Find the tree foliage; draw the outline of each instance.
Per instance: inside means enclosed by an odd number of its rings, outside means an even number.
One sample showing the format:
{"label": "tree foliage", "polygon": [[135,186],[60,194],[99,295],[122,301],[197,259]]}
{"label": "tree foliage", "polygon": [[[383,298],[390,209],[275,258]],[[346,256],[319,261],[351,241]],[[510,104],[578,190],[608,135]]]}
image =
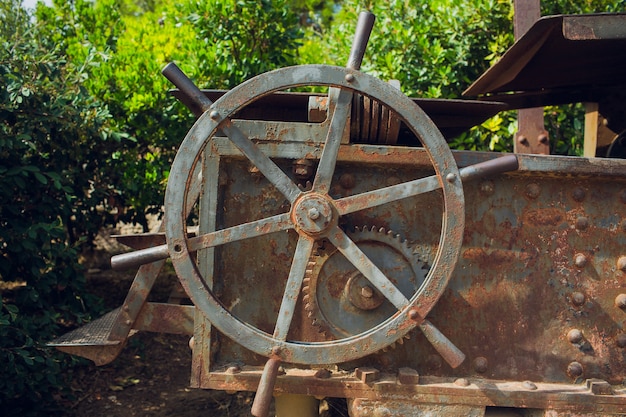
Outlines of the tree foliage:
{"label": "tree foliage", "polygon": [[90,309],[98,306],[84,291],[85,278],[78,262],[78,245],[82,237],[95,233],[107,211],[104,205],[109,188],[107,148],[123,140],[122,136],[109,129],[110,116],[106,106],[91,97],[84,87],[90,55],[77,64],[69,61],[53,45],[38,40],[36,27],[14,0],[0,5],[0,114],[0,207],[0,282],[1,286],[0,323],[0,361],[3,365],[3,377],[0,381],[0,403],[4,411],[17,414],[42,413],[39,408],[50,404],[56,391],[63,385],[61,367],[73,360],[44,345],[61,331],[61,324],[70,325],[83,322],[89,318]]}

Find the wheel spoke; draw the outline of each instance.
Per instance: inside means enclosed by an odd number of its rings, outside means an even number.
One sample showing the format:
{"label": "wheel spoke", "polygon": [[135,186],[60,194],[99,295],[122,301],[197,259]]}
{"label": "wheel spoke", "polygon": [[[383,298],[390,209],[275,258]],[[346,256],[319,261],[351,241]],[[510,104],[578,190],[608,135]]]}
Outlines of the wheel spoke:
{"label": "wheel spoke", "polygon": [[341,89],[338,93],[335,108],[332,117],[327,137],[322,153],[316,174],[313,185],[313,191],[321,193],[328,193],[335,168],[338,151],[347,122],[348,116],[350,112],[353,93],[348,90]]}
{"label": "wheel spoke", "polygon": [[227,135],[230,140],[291,203],[293,203],[301,192],[295,183],[266,155],[259,149],[257,145],[248,138],[239,128],[232,124],[232,120],[225,120],[220,125],[221,130]]}
{"label": "wheel spoke", "polygon": [[384,274],[361,250],[342,230],[337,227],[328,236],[329,239],[337,248],[385,297],[399,310],[401,310],[409,305],[409,301],[398,289]]}
{"label": "wheel spoke", "polygon": [[199,250],[260,236],[271,233],[287,230],[294,227],[290,219],[289,213],[284,213],[278,215],[216,231],[188,239],[188,246],[190,253]]}
{"label": "wheel spoke", "polygon": [[294,255],[289,275],[283,297],[273,337],[282,341],[286,340],[290,325],[295,311],[295,307],[302,285],[307,265],[312,252],[314,240],[300,235]]}
{"label": "wheel spoke", "polygon": [[340,216],[369,208],[378,206],[398,200],[426,193],[441,188],[439,180],[437,176],[431,176],[407,182],[343,198],[335,201],[334,204]]}

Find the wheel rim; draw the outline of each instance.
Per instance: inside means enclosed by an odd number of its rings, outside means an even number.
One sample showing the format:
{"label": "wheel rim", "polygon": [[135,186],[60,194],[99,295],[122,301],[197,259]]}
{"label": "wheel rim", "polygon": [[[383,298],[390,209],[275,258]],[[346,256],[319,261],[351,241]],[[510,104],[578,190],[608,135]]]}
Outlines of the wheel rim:
{"label": "wheel rim", "polygon": [[[348,361],[377,351],[396,341],[421,322],[439,299],[449,280],[457,260],[462,241],[464,222],[464,206],[463,191],[457,167],[445,141],[434,124],[420,108],[396,89],[375,78],[350,69],[317,65],[308,65],[280,69],[255,77],[228,92],[197,120],[182,143],[172,166],[165,197],[167,242],[171,258],[179,278],[196,307],[202,311],[216,328],[248,349],[265,356],[278,355],[285,362],[308,364],[327,364]],[[443,194],[444,212],[438,250],[424,283],[409,300],[398,299],[395,304],[400,312],[372,329],[351,337],[325,342],[287,341],[284,326],[278,324],[273,336],[237,318],[224,307],[207,286],[190,253],[196,249],[187,238],[184,204],[193,169],[203,151],[219,129],[228,129],[231,124],[229,116],[257,99],[273,92],[304,85],[338,87],[345,91],[362,93],[394,109],[407,126],[420,138],[430,158],[437,175],[430,177],[430,187],[440,188]],[[322,178],[314,196],[299,191],[294,183],[288,184],[284,173],[275,173],[270,166],[265,174],[292,204],[291,212],[268,219],[265,223],[256,225],[257,235],[288,229],[297,229],[299,237],[289,278],[301,274],[295,261],[311,251],[317,232],[330,237],[336,246],[346,242],[338,233],[336,223],[340,215],[360,210],[364,202],[357,197],[334,201],[327,196],[330,179]],[[329,225],[322,228],[296,220],[295,207],[318,210],[318,205],[325,210],[328,204],[336,212]],[[224,236],[240,233],[236,239],[243,239],[250,230],[243,227],[226,233],[217,233],[205,239],[202,247],[212,247],[231,240]],[[297,296],[300,288],[294,288],[286,298]],[[303,198],[313,200],[310,206],[302,205]],[[334,170],[335,156],[330,172],[330,178]]]}

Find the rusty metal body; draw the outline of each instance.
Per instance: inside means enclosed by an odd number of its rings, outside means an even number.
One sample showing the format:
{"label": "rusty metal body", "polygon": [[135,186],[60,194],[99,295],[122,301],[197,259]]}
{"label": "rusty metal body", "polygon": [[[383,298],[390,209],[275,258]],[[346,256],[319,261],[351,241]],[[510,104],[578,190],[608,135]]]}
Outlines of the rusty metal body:
{"label": "rusty metal body", "polygon": [[[428,316],[468,357],[456,370],[449,367],[418,331],[410,332],[410,338],[388,350],[353,361],[334,366],[306,370],[285,365],[286,374],[277,378],[276,392],[369,399],[384,403],[400,397],[414,403],[451,404],[478,407],[521,407],[597,414],[619,414],[626,406],[626,398],[622,384],[626,375],[626,351],[624,347],[625,311],[618,306],[618,297],[626,291],[626,275],[621,264],[626,242],[626,161],[519,155],[520,171],[466,184],[466,228],[461,257],[446,291]],[[289,235],[247,242],[218,255],[219,294],[225,304],[237,304],[237,315],[271,330],[281,294],[274,277],[288,274]],[[355,187],[367,189],[430,170],[430,163],[421,149],[359,146],[346,146],[337,171],[338,194],[359,191],[341,187],[341,176],[353,175]],[[436,244],[441,222],[441,198],[433,194],[351,218],[347,228],[368,225],[395,231],[410,241],[426,263]],[[220,347],[210,371],[199,373],[194,381],[196,387],[229,390],[256,390],[264,360],[228,338],[213,333]],[[246,164],[222,154],[227,184],[217,185],[225,201],[241,201],[235,216],[260,213],[277,194],[268,186],[257,182],[253,195],[247,191]],[[318,340],[324,340],[302,307],[296,331]],[[468,152],[454,152],[460,168],[497,155]],[[376,368],[381,374],[367,384],[356,377],[355,368]],[[598,380],[589,384],[611,384],[610,395],[595,395],[587,385],[587,380]],[[420,375],[411,382],[399,382],[407,367]],[[242,260],[257,266],[251,276]],[[573,330],[581,331],[580,340],[571,337]]]}
{"label": "rusty metal body", "polygon": [[[346,398],[351,416],[396,415],[484,416],[494,412],[528,416],[625,416],[626,410],[626,160],[450,151],[439,129],[454,133],[504,108],[502,103],[408,100],[394,87],[357,71],[365,44],[356,41],[347,67],[305,66],[283,69],[254,78],[228,93],[201,92],[173,65],[163,71],[179,88],[179,96],[200,117],[183,142],[171,171],[165,203],[164,234],[124,238],[138,251],[112,259],[116,268],[142,264],[124,305],[94,325],[54,341],[60,349],[106,364],[115,358],[132,332],[142,330],[184,333],[193,337],[191,387],[207,389],[259,391],[252,414],[266,416],[272,394]],[[147,303],[147,296],[164,261],[169,255],[192,305]],[[281,90],[305,85],[328,86],[328,96],[287,93]],[[190,212],[197,218],[197,232],[188,227]]]}

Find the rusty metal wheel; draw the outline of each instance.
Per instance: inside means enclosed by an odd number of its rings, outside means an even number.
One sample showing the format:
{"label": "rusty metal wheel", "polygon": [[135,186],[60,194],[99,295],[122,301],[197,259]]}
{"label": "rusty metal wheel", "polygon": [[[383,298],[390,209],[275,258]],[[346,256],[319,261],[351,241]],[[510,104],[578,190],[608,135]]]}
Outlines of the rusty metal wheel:
{"label": "rusty metal wheel", "polygon": [[[166,232],[168,251],[180,280],[194,303],[220,331],[250,350],[285,362],[307,364],[328,364],[344,362],[376,352],[393,343],[418,326],[453,367],[463,361],[463,355],[425,318],[445,289],[456,264],[461,247],[464,225],[464,195],[458,168],[444,139],[434,124],[422,110],[393,86],[353,69],[318,65],[307,65],[279,69],[256,77],[233,89],[208,108],[191,129],[181,145],[171,169],[165,199]],[[352,96],[356,92],[395,110],[398,116],[421,141],[430,158],[435,175],[343,198],[333,199],[329,194],[341,139],[347,124]],[[286,230],[296,230],[298,239],[273,333],[269,334],[235,317],[219,300],[205,281],[194,260],[193,252],[245,239]],[[405,296],[358,247],[338,225],[341,216],[429,192],[440,189],[444,208],[440,242],[430,270],[417,290],[409,297]],[[286,340],[315,240],[328,239],[341,253],[398,312],[374,327],[356,334],[325,342]],[[257,99],[274,92],[302,86],[324,86],[337,89],[336,104],[330,116],[330,125],[311,190],[303,191],[242,131],[231,122],[232,115]],[[218,132],[222,132],[284,196],[290,205],[289,212],[190,238],[186,231],[187,213],[186,203],[193,173],[204,151]]]}

